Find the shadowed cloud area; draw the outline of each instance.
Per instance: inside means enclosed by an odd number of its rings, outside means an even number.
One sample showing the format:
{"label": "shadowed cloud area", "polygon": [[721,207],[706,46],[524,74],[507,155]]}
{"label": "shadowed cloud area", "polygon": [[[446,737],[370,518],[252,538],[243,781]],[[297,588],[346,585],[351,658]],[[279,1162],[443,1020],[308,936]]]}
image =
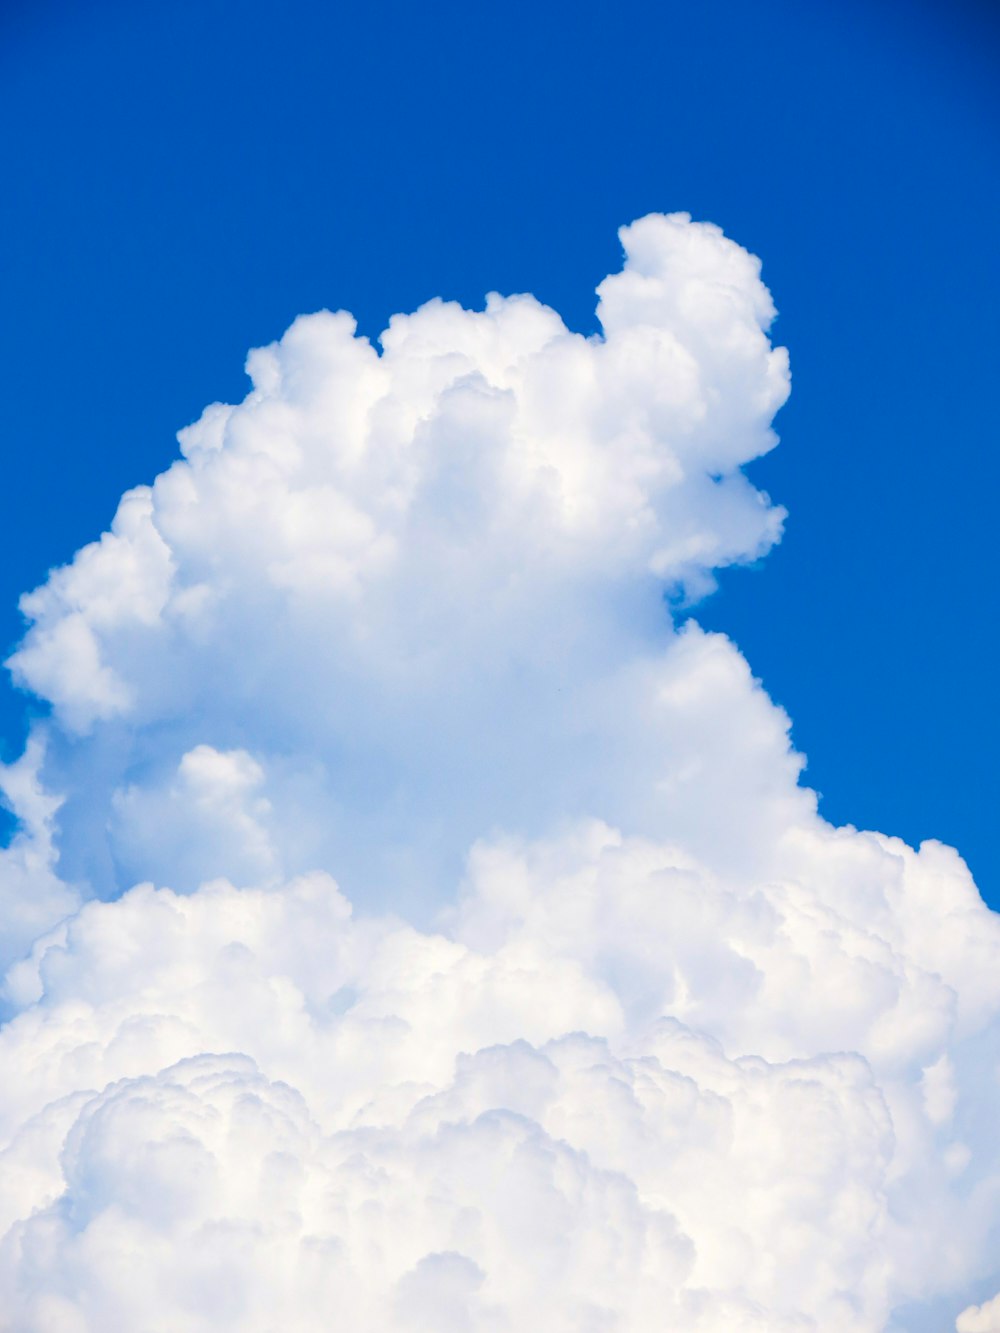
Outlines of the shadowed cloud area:
{"label": "shadowed cloud area", "polygon": [[598,285],[597,332],[584,337],[533,296],[488,296],[481,310],[433,299],[368,341],[345,312],[306,315],[246,362],[252,389],[238,405],[214,404],[179,435],[181,456],[151,484],[125,493],[109,530],[21,600],[28,630],[8,663],[16,681],[49,708],[1,779],[18,831],[0,858],[5,1021],[0,1031],[0,1327],[13,1333],[319,1330],[596,1333],[915,1333],[932,1316],[962,1333],[999,1330],[1000,929],[955,850],[825,822],[789,738],[789,723],[728,637],[702,629],[688,611],[726,567],[758,560],[780,539],[785,515],[743,472],[777,443],[771,423],[789,393],[788,356],[769,341],[774,309],[756,259],[712,225],[675,214],[646,216],[622,229],[623,265]]}

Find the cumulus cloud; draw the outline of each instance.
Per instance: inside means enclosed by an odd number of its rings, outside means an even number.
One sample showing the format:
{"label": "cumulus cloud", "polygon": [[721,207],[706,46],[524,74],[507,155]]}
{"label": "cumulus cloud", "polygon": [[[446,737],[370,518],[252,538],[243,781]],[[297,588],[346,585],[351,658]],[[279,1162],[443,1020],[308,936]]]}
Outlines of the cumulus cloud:
{"label": "cumulus cloud", "polygon": [[215,405],[179,436],[183,456],[151,485],[125,495],[110,531],[21,602],[30,626],[9,667],[52,711],[2,785],[21,826],[0,860],[6,1016],[0,1035],[0,1327],[13,1333],[321,1329],[717,1333],[905,1333],[910,1312],[951,1297],[960,1333],[994,1328],[995,1310],[968,1301],[998,1278],[1000,932],[956,852],[824,823],[789,740],[789,726],[732,643],[670,613],[710,589],[718,567],[759,557],[780,535],[783,515],[741,470],[775,443],[771,420],[788,393],[787,359],[767,338],[774,310],[756,261],[712,226],[652,215],[622,230],[625,266],[598,287],[602,335],[584,339],[531,297],[489,297],[482,312],[437,301],[391,320],[376,349],[343,313],[309,316],[247,361],[253,388],[240,406]]}
{"label": "cumulus cloud", "polygon": [[958,1333],[996,1333],[1000,1328],[1000,1295],[992,1300],[981,1305],[968,1308],[960,1315],[957,1325]]}
{"label": "cumulus cloud", "polygon": [[63,792],[61,855],[66,872],[108,896],[147,876],[189,890],[219,869],[189,837],[185,868],[176,867],[154,821],[119,817],[140,790],[169,805],[183,756],[206,744],[222,753],[245,749],[267,772],[258,796],[272,805],[275,866],[290,874],[329,864],[357,896],[395,902],[401,880],[415,903],[430,901],[454,881],[469,843],[492,825],[541,832],[563,816],[645,817],[644,828],[660,831],[661,754],[672,740],[651,730],[668,628],[661,595],[703,592],[717,566],[758,556],[778,537],[783,516],[739,469],[774,443],[770,420],[788,392],[787,358],[765,335],[773,310],[753,259],[713,229],[652,217],[623,231],[627,266],[599,287],[606,337],[582,338],[531,297],[490,298],[479,313],[438,301],[391,320],[378,353],[343,312],[299,319],[279,343],[250,355],[251,394],[237,407],[215,405],[180,436],[184,457],[158,479],[125,495],[110,531],[21,603],[32,627],[10,662],[16,681],[50,701],[57,727],[50,739],[49,777]]}

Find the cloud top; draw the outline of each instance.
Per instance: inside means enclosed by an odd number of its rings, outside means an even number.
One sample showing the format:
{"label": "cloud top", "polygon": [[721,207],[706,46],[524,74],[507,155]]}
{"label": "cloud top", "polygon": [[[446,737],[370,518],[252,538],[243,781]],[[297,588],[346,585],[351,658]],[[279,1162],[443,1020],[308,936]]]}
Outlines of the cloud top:
{"label": "cloud top", "polygon": [[125,495],[111,530],[21,603],[32,627],[10,662],[17,681],[52,703],[62,724],[78,732],[120,714],[144,720],[170,707],[170,673],[150,671],[153,644],[174,663],[222,651],[233,617],[269,613],[279,621],[240,622],[254,636],[239,648],[260,650],[276,629],[293,634],[289,656],[322,615],[330,659],[368,670],[436,677],[449,660],[460,670],[492,653],[502,633],[515,632],[518,651],[532,651],[526,629],[538,629],[539,605],[565,622],[580,597],[596,598],[650,573],[665,584],[701,590],[713,569],[766,551],[780,531],[781,513],[746,481],[739,468],[774,445],[770,421],[788,393],[787,356],[765,337],[774,311],[754,260],[717,230],[680,216],[647,218],[622,231],[626,267],[601,283],[598,311],[605,335],[583,339],[531,296],[489,297],[482,312],[435,300],[408,316],[394,316],[376,350],[343,311],[299,318],[280,342],[252,353],[246,364],[254,389],[237,407],[216,404],[179,436],[185,457],[156,480]]}

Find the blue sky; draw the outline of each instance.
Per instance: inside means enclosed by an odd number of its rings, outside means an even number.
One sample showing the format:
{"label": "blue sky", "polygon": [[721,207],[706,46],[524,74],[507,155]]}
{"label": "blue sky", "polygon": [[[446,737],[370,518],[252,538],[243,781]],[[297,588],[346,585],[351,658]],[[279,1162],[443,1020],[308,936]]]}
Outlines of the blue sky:
{"label": "blue sky", "polygon": [[[12,645],[20,633],[15,598],[107,524],[121,490],[160,471],[175,453],[173,434],[212,400],[242,397],[245,348],[272,340],[301,310],[345,306],[375,335],[388,315],[439,293],[476,305],[488,289],[534,291],[584,331],[593,328],[592,285],[617,264],[616,226],[649,211],[683,209],[714,222],[759,256],[781,314],[774,335],[791,349],[794,395],[777,420],[784,444],[751,473],[791,513],[785,540],[757,571],[733,570],[697,618],[734,636],[773,696],[788,709],[827,817],[920,838],[938,836],[963,850],[988,900],[1000,906],[1000,857],[996,849],[995,572],[997,211],[998,29],[986,6],[823,3],[471,6],[192,4],[129,7],[96,1],[81,14],[62,4],[8,5],[0,21],[4,422],[0,639]],[[4,690],[0,723],[8,755],[21,749],[25,700]]]}
{"label": "blue sky", "polygon": [[11,807],[0,849],[0,1308],[12,1328],[324,1333],[335,1309],[360,1333],[793,1328],[926,1333],[1000,1328],[1000,914],[985,907],[959,856],[932,836],[965,852],[989,903],[1000,908],[996,829],[996,334],[1000,19],[975,4],[838,0],[526,6],[10,2],[0,8],[3,453],[0,643],[34,702],[0,678],[1,804]]}

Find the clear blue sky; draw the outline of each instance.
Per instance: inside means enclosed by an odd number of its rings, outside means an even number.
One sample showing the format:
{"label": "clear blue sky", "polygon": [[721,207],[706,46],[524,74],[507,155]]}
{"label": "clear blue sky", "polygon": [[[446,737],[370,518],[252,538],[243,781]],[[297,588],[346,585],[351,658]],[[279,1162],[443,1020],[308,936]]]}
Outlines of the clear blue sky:
{"label": "clear blue sky", "polygon": [[[438,294],[477,304],[487,289],[535,291],[581,329],[593,328],[593,283],[617,264],[616,225],[651,210],[689,210],[758,253],[781,313],[775,334],[791,348],[794,395],[778,420],[784,444],[754,474],[792,513],[784,543],[757,571],[733,571],[698,618],[733,635],[776,699],[787,707],[828,818],[958,845],[990,902],[1000,907],[996,706],[998,407],[1000,24],[991,5],[798,0],[478,5],[262,3],[6,3],[0,11],[3,484],[0,494],[0,641],[19,637],[16,597],[105,526],[124,487],[150,478],[174,456],[174,432],[211,400],[241,398],[246,348],[275,338],[298,312],[345,305],[373,335],[391,313]],[[8,756],[21,748],[26,701],[0,690],[0,732]]]}

